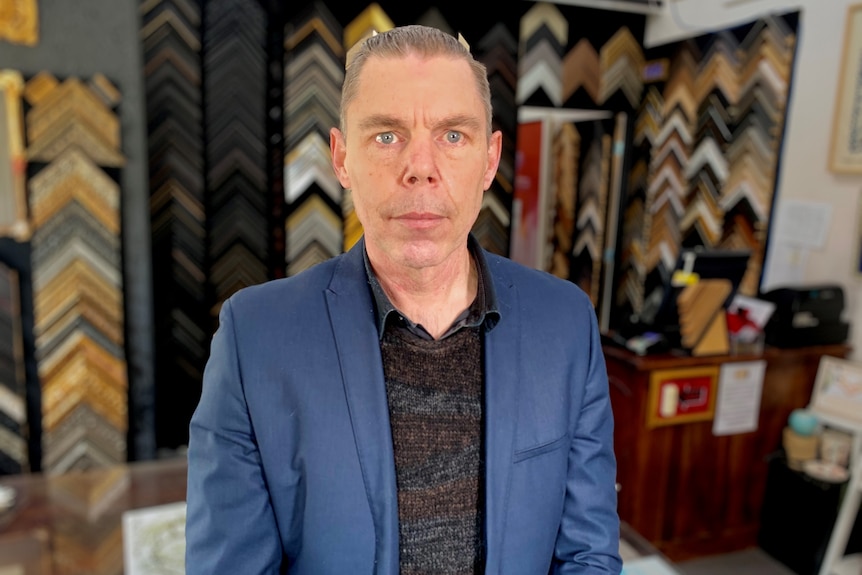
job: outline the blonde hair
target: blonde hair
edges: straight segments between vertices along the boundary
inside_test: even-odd
[[[340,130],[346,134],[346,124],[345,115],[347,107],[356,96],[360,74],[369,57],[394,58],[402,58],[414,53],[423,57],[443,56],[461,59],[470,65],[479,95],[484,105],[486,118],[486,135],[490,137],[492,129],[492,109],[490,88],[485,65],[474,58],[467,47],[457,38],[434,27],[418,25],[400,26],[369,37],[350,50],[343,84],[340,111]]]

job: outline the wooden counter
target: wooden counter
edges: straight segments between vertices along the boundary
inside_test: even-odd
[[[820,359],[824,355],[846,357],[851,349],[843,344],[783,350],[769,347],[760,355],[717,356],[700,358],[666,355],[640,357],[622,348],[606,346],[605,351],[615,423],[615,450],[618,462],[619,510],[621,518],[673,561],[736,550],[756,545],[767,473],[767,456],[781,447],[781,435],[791,410],[808,405]],[[767,360],[757,431],[723,436],[712,435],[712,420],[647,428],[649,377],[653,371],[714,365],[760,359]]]

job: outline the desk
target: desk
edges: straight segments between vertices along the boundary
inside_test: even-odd
[[[17,498],[14,507],[0,515],[0,574],[33,575],[119,575],[123,573],[123,549],[122,516],[125,511],[169,503],[184,501],[186,496],[186,462],[184,458],[137,463],[84,472],[75,472],[52,477],[36,474],[1,477],[0,484],[16,488]]]

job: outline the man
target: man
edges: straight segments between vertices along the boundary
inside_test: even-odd
[[[202,398],[190,425],[186,563],[189,575],[287,573],[322,575],[424,573],[542,575],[549,573],[620,573],[611,407],[595,314],[587,296],[573,284],[482,251],[470,232],[500,161],[501,133],[492,133],[490,94],[485,70],[455,38],[432,28],[408,25],[370,38],[352,56],[344,82],[340,129],[331,129],[332,164],[341,184],[350,191],[365,235],[351,251],[293,277],[242,290],[223,305],[204,379]]]

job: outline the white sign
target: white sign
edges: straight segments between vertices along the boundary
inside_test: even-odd
[[[758,425],[759,413],[766,363],[765,359],[756,361],[724,363],[720,368],[715,416],[713,422],[713,435],[725,435],[755,431]]]
[[[831,224],[832,212],[832,205],[827,203],[803,200],[784,200],[779,202],[774,239],[777,243],[788,246],[813,249],[822,249],[825,245]]]

